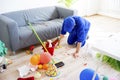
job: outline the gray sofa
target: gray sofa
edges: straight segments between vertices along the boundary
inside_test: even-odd
[[[2,40],[10,50],[15,51],[29,46],[32,45],[39,43],[39,42],[36,38],[29,26],[27,25],[26,20],[27,19],[33,26],[42,40],[43,41],[47,40],[48,39],[54,38],[58,36],[59,36],[61,30],[63,19],[68,16],[71,16],[76,14],[76,11],[74,10],[64,8],[55,6],[50,6],[48,7],[44,7],[36,8],[25,10],[17,11],[1,14],[0,15],[0,40]]]

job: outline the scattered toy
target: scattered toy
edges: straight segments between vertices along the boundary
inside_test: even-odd
[[[26,50],[26,54],[32,54],[30,50]]]
[[[30,63],[33,65],[38,65],[40,62],[40,54],[34,54],[30,59]]]
[[[29,47],[29,50],[26,50],[26,53],[29,54],[33,54],[33,49],[36,47],[32,45],[32,46]]]
[[[86,64],[88,63],[84,63],[84,66],[88,65]]]
[[[20,77],[22,77],[26,75],[30,72],[30,67],[26,65],[23,66],[19,68],[18,69]],[[18,79],[21,80],[23,79]]]
[[[46,73],[47,76],[54,77],[58,75],[58,72],[56,66],[53,64],[49,64],[48,68],[45,73]]]
[[[0,72],[4,72],[6,70],[4,69],[8,69],[7,68],[6,64],[2,64],[0,67]]]
[[[109,80],[107,76],[104,76],[102,80]]]
[[[53,78],[50,78],[50,80],[53,80]]]
[[[37,72],[36,72],[34,76],[36,80],[37,79],[40,79],[41,75],[41,73]]]
[[[34,80],[34,77],[32,76],[31,77],[21,78],[16,79],[18,80]]]
[[[51,60],[51,55],[49,53],[45,52],[43,53],[41,53],[40,56],[40,63],[42,64],[46,64],[50,62]]]
[[[47,40],[47,42],[45,44],[46,49],[43,47],[44,52],[48,52],[45,50],[47,49],[49,53],[53,56],[55,47],[56,47],[59,40],[59,38],[57,38],[57,39],[53,41],[49,40]]]
[[[79,77],[80,80],[92,80],[93,76],[95,71],[91,69],[87,68],[83,70],[82,70]],[[98,73],[95,78],[95,80],[99,80],[99,78]]]

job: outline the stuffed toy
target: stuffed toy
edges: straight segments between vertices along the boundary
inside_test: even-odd
[[[59,40],[59,38],[56,39],[56,40],[52,42],[51,40],[47,40],[47,43],[46,41],[45,46],[48,51],[51,55],[52,57],[54,52],[55,47],[57,44]],[[44,47],[43,48],[44,52],[47,52]]]

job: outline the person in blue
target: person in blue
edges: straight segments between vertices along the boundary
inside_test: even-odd
[[[63,22],[62,28],[60,36],[60,39],[58,45],[59,45],[61,40],[64,36],[66,33],[67,31],[69,34],[67,41],[69,45],[77,44],[76,45],[76,50],[73,54],[73,55],[75,58],[79,56],[79,54],[80,48],[84,46],[86,42],[87,35],[90,28],[90,22],[87,20],[79,16],[68,16],[70,17],[66,17]]]

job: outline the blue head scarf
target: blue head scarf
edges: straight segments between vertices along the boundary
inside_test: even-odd
[[[67,32],[71,32],[75,25],[75,20],[71,17],[67,17],[66,19],[65,17],[64,24],[64,30]]]

